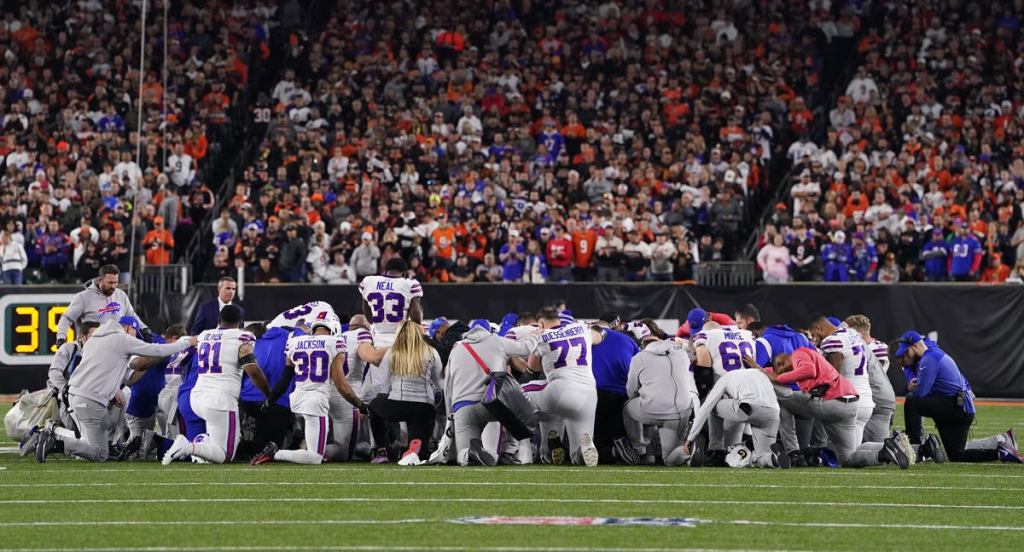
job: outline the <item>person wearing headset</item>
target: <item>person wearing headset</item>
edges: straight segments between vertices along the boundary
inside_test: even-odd
[[[646,455],[646,445],[643,435],[644,426],[654,426],[658,428],[664,463],[669,466],[679,466],[685,463],[689,455],[682,450],[680,435],[684,430],[694,407],[700,404],[696,394],[688,356],[684,347],[670,340],[663,340],[650,336],[643,341],[644,348],[631,360],[626,386],[628,399],[623,409],[623,418],[629,440],[637,455],[623,455],[623,461],[636,463]]]

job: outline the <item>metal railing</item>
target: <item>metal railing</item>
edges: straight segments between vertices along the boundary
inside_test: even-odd
[[[701,262],[697,272],[697,284],[706,287],[737,287],[754,286],[757,276],[754,263],[747,261],[727,262],[715,261]]]

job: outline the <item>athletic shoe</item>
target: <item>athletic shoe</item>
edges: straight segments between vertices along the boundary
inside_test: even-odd
[[[1010,463],[1024,464],[1024,458],[1019,451],[1011,446],[1009,442],[1003,442],[998,445],[997,449],[999,460],[1003,462]]]
[[[879,460],[889,463],[895,463],[902,469],[908,469],[910,464],[907,456],[899,446],[895,440],[891,438],[884,439],[882,450],[879,453]]]
[[[172,461],[180,459],[189,454],[185,452],[191,447],[191,443],[186,436],[178,434],[172,444],[165,453],[161,461],[163,465],[169,465]]]
[[[35,452],[39,440],[41,436],[41,432],[39,427],[33,427],[29,430],[28,437],[25,442],[19,445],[18,454],[23,457]]]
[[[792,464],[790,455],[786,453],[783,446],[779,441],[771,445],[772,457],[773,466],[783,469],[788,469],[792,467]]]
[[[150,454],[157,448],[155,431],[146,429],[141,432],[141,448],[132,460],[147,460]]]
[[[839,468],[840,464],[837,455],[831,449],[823,447],[818,452],[818,456],[821,466],[829,468]]]
[[[254,466],[268,463],[273,461],[279,449],[277,445],[272,441],[266,445],[264,449],[251,460],[250,464]]]
[[[497,461],[497,465],[521,465],[522,463],[518,455],[513,453],[503,452],[499,457]]]
[[[1013,428],[1009,428],[1003,435],[1005,439],[1010,445],[1014,450],[1020,451]]]
[[[48,420],[39,432],[40,434],[36,443],[36,458],[38,463],[45,463],[48,454],[57,441],[54,432],[56,424],[55,420]]]
[[[580,437],[581,451],[584,463],[588,467],[595,467],[598,465],[599,455],[598,451],[589,433],[582,433]]]
[[[402,458],[398,461],[398,465],[403,466],[413,466],[423,464],[418,455],[422,442],[418,439],[412,439],[409,443],[408,449],[403,453]]]
[[[726,450],[711,450],[707,452],[705,465],[711,467],[728,467],[728,464],[726,460],[727,454]]]
[[[125,444],[121,446],[116,459],[119,461],[125,461],[140,451],[142,447],[142,435],[137,435]]]
[[[616,451],[618,458],[628,465],[636,465],[640,463],[641,459],[635,448],[633,448],[625,437],[621,437],[613,440],[615,452]]]
[[[566,464],[566,451],[562,444],[561,439],[557,431],[551,430],[548,434],[548,444],[550,452],[552,464],[561,465]]]
[[[389,463],[388,455],[386,449],[380,447],[376,452],[371,460],[371,464],[384,464]]]
[[[492,467],[496,464],[495,458],[487,451],[483,447],[481,439],[471,439],[468,453],[470,464]]]
[[[923,443],[919,447],[917,457],[918,462],[928,459],[932,460],[939,465],[947,461],[947,457],[944,449],[936,437],[929,434]]]
[[[787,454],[791,467],[808,467],[808,464],[804,455],[800,450],[794,450],[796,451],[791,451]]]
[[[892,438],[896,443],[897,445],[907,458],[910,465],[916,464],[917,455],[910,441],[908,434],[897,430]]]

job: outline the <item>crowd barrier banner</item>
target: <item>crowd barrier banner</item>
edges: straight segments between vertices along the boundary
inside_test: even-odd
[[[795,327],[804,326],[812,315],[818,313],[844,318],[851,314],[864,314],[872,319],[874,336],[893,344],[908,328],[934,335],[942,348],[955,358],[979,396],[1024,398],[1024,287],[939,284],[892,285],[820,284],[761,286],[725,289],[665,284],[588,284],[537,285],[519,284],[424,284],[424,316],[466,320],[485,317],[497,322],[507,312],[533,311],[544,305],[564,302],[579,318],[596,318],[606,311],[616,311],[625,320],[648,317],[656,319],[684,319],[689,309],[698,306],[710,311],[732,313],[738,305],[750,303],[758,307],[766,324],[785,323]],[[360,298],[355,285],[247,285],[242,303],[250,320],[267,320],[296,305],[317,300],[330,302],[341,315],[361,312]],[[199,284],[178,300],[166,301],[163,312],[152,312],[145,297],[134,307],[155,330],[176,322],[189,323],[197,306],[216,297],[214,284]],[[5,365],[0,373],[0,392],[8,393],[41,387],[45,379],[45,364],[35,366]],[[0,288],[0,296],[21,293],[75,293],[81,287],[26,287]],[[15,338],[9,309],[18,302],[8,299],[2,321],[5,344]],[[892,370],[893,382],[903,388],[898,370]]]

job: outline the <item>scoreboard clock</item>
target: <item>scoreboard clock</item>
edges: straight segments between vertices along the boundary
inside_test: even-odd
[[[56,352],[57,328],[61,316],[74,296],[72,293],[48,293],[46,294],[10,294],[0,297],[0,334],[3,340],[3,345],[0,349],[0,366],[21,365],[48,365]],[[68,340],[74,339],[74,331],[69,329]]]

